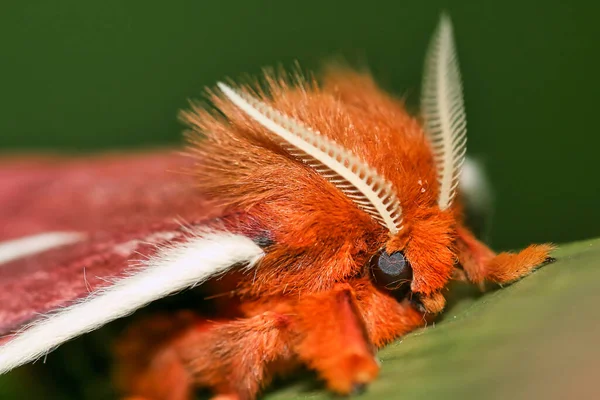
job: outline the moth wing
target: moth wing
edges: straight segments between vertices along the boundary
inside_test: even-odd
[[[476,236],[485,240],[489,232],[493,215],[493,206],[494,200],[493,189],[482,161],[466,156],[459,182],[459,189],[465,212],[466,223]]]
[[[131,157],[116,156],[82,161],[34,160],[6,162],[0,165],[0,221],[3,228],[0,234],[0,336],[0,373],[38,358],[69,339],[95,329],[112,320],[124,316],[157,299],[199,283],[240,263],[255,263],[264,253],[248,236],[229,232],[215,217],[222,216],[194,188],[191,178],[180,171],[190,163],[180,156],[165,154],[151,154]]]

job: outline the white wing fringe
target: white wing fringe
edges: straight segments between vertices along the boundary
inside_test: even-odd
[[[27,327],[0,348],[0,373],[4,373],[16,367],[40,358],[61,344],[77,336],[92,331],[113,320],[128,315],[151,302],[205,281],[211,277],[226,271],[232,266],[239,263],[255,264],[265,253],[248,237],[221,232],[201,233],[185,242],[161,249],[157,254],[132,271],[131,275],[116,281],[108,287],[92,294],[80,302],[44,317]]]

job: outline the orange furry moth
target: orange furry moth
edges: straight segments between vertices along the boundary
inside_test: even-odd
[[[466,123],[460,77],[449,18],[443,15],[427,54],[422,95],[422,120],[409,115],[399,101],[381,91],[369,76],[340,68],[328,70],[320,81],[267,75],[265,88],[218,83],[211,96],[215,111],[195,105],[182,116],[190,128],[188,156],[159,153],[66,160],[32,158],[0,162],[0,298],[0,373],[40,358],[64,342],[131,313],[170,294],[194,287],[204,299],[173,311],[135,318],[115,344],[114,380],[124,399],[191,400],[195,388],[208,388],[218,399],[254,399],[275,375],[305,366],[315,371],[333,393],[349,394],[374,380],[379,372],[376,350],[417,327],[445,308],[445,289],[452,276],[460,275],[476,284],[513,282],[549,260],[550,245],[532,245],[517,253],[495,253],[473,235],[463,223],[461,175],[466,149]],[[210,301],[212,312],[202,307]]]

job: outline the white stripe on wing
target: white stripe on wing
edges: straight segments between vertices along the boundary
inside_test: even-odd
[[[0,242],[0,264],[15,260],[21,258],[39,253],[58,247],[77,242],[84,238],[83,234],[72,232],[48,232],[2,242]]]

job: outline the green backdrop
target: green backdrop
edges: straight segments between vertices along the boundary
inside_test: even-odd
[[[258,73],[261,67],[281,63],[287,67],[297,60],[305,67],[317,68],[323,60],[337,55],[367,63],[383,86],[417,104],[423,55],[441,10],[446,9],[453,18],[464,80],[469,126],[469,153],[486,162],[496,193],[496,208],[491,241],[498,248],[518,247],[531,242],[560,242],[595,236],[600,232],[597,199],[600,183],[596,176],[599,138],[597,131],[597,97],[600,92],[598,45],[600,29],[597,19],[600,6],[587,2],[521,0],[495,1],[296,1],[148,1],[4,0],[0,11],[0,148],[5,152],[38,149],[57,151],[94,151],[112,148],[138,148],[179,143],[182,128],[176,120],[177,111],[186,105],[187,99],[201,95],[203,87],[223,78]]]
[[[496,248],[515,248],[531,242],[565,242],[599,235],[600,210],[596,196],[600,188],[596,162],[600,135],[596,132],[600,61],[598,50],[600,6],[590,1],[527,0],[431,1],[233,1],[19,0],[0,1],[0,151],[9,154],[25,151],[85,152],[121,148],[178,145],[182,128],[176,120],[177,111],[186,106],[187,99],[200,96],[204,87],[226,77],[259,73],[261,67],[280,63],[288,67],[297,59],[306,68],[317,68],[323,60],[340,55],[370,66],[377,79],[388,89],[417,105],[423,55],[441,10],[446,9],[453,18],[464,81],[469,130],[469,153],[485,161],[495,189],[496,208],[492,229],[492,242]],[[511,399],[589,397],[595,388],[598,365],[598,265],[600,242],[592,241],[563,246],[555,255],[560,260],[512,287],[451,305],[439,325],[414,333],[382,351],[383,373],[363,398],[507,398]],[[59,367],[88,378],[86,382],[32,379],[23,368],[0,380],[0,399],[40,398],[66,399],[65,394],[53,396],[50,387],[59,386],[63,392],[82,390],[92,398],[107,398],[93,349],[100,349],[107,344],[102,333],[87,335],[51,355],[45,374]],[[330,398],[313,389],[314,379],[300,381],[272,394],[271,399]],[[77,345],[93,341],[78,354]],[[69,398],[82,399],[81,392]]]

